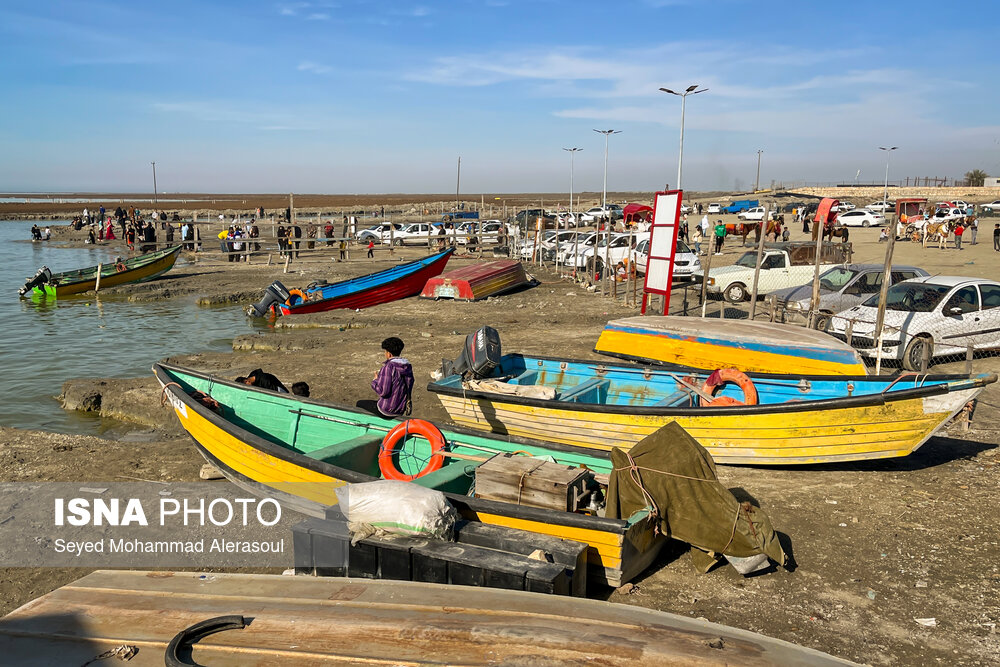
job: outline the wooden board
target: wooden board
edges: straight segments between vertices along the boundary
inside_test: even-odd
[[[661,612],[595,600],[556,597],[530,593],[407,582],[266,575],[172,572],[97,571],[19,608],[0,620],[0,651],[5,663],[21,667],[83,664],[107,650],[124,644],[137,647],[138,653],[130,662],[100,661],[95,665],[163,666],[166,646],[179,631],[206,619],[237,613],[251,620],[246,628],[210,635],[194,645],[189,660],[216,667],[304,666],[341,664],[400,665],[594,664],[628,667],[676,665],[800,665],[818,667],[852,664],[822,653],[746,631]]]
[[[562,465],[533,457],[498,454],[476,468],[476,497],[530,506],[574,512],[578,509],[578,504],[585,492],[585,481],[588,471],[577,467]]]

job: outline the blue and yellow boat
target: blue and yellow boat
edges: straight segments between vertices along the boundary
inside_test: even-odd
[[[260,389],[160,362],[152,369],[183,428],[192,436],[200,453],[232,482],[258,495],[276,498],[288,508],[321,517],[326,507],[339,503],[334,489],[349,483],[373,481],[382,477],[380,455],[385,434],[401,423],[345,407]],[[441,431],[447,444],[442,467],[414,479],[413,483],[440,490],[466,519],[588,543],[588,579],[615,587],[638,575],[652,562],[664,541],[656,532],[658,521],[649,508],[638,511],[626,519],[606,518],[587,508],[571,512],[468,496],[475,478],[474,469],[492,455],[508,453],[525,454],[592,471],[595,481],[610,474],[613,465],[605,452],[522,439],[493,436],[458,428]],[[404,474],[416,474],[424,464],[404,461],[402,455],[395,464]]]
[[[429,384],[454,422],[467,427],[599,450],[630,446],[669,422],[676,421],[721,463],[764,465],[812,464],[905,456],[913,452],[978,395],[984,386],[997,380],[996,374],[962,375],[839,376],[819,375],[729,374],[739,379],[738,385],[726,382],[714,372],[509,354],[483,379],[466,379],[454,373]]]
[[[852,347],[820,331],[797,326],[764,322],[671,316],[646,316],[613,320],[605,326],[593,351],[598,353],[640,363],[703,369],[736,368],[744,372],[815,375],[864,375],[867,371],[862,358]]]

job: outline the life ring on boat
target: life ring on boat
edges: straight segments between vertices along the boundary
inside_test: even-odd
[[[298,289],[290,289],[289,292],[289,297],[285,300],[285,305],[290,307],[295,305],[297,303],[292,299],[297,295],[299,303],[303,303],[307,301],[307,296],[302,290]]]
[[[385,479],[401,481],[411,481],[440,469],[444,463],[444,456],[441,452],[446,447],[446,441],[442,433],[434,424],[422,419],[411,419],[400,423],[387,433],[382,442],[378,460],[380,471]],[[401,446],[409,435],[420,435],[429,441],[432,454],[424,468],[415,474],[406,474],[398,469],[393,459],[397,452],[397,445]]]
[[[123,272],[127,270],[127,268],[124,262],[118,262],[115,266],[115,270],[119,273]]]
[[[723,385],[730,382],[738,385],[742,390],[744,397],[743,402],[727,396],[714,397],[710,400],[702,396],[699,403],[703,407],[715,407],[758,404],[758,393],[751,379],[744,373],[734,368],[717,369],[706,379],[701,388],[703,393],[714,396],[714,392]]]

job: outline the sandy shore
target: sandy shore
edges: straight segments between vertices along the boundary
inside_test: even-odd
[[[605,592],[609,599],[699,617],[756,631],[864,663],[894,665],[929,664],[996,664],[1000,659],[1000,568],[996,561],[1000,520],[992,510],[998,469],[997,423],[1000,391],[994,384],[982,395],[970,433],[951,428],[905,459],[805,468],[719,467],[722,482],[753,496],[769,514],[776,528],[789,536],[797,568],[745,579],[729,567],[696,576],[681,545],[667,550],[639,581],[634,593]],[[342,311],[297,317],[271,332],[236,337],[232,352],[171,357],[170,350],[158,350],[160,357],[232,378],[259,365],[287,382],[306,380],[317,398],[351,404],[370,395],[368,382],[379,361],[379,342],[388,335],[402,336],[417,376],[413,413],[432,420],[446,420],[445,412],[423,387],[443,357],[457,357],[465,335],[486,323],[499,329],[506,350],[588,358],[599,330],[608,319],[636,314],[634,309],[596,295],[548,270],[535,270],[538,287],[476,304],[409,299],[359,312]],[[114,474],[154,480],[195,480],[202,462],[168,408],[161,407],[156,381],[146,377],[127,380],[80,379],[67,381],[64,391],[68,406],[80,405],[87,393],[100,392],[102,413],[134,424],[129,435],[111,439],[0,429],[0,462],[4,481],[113,481]],[[287,275],[277,262],[226,263],[211,244],[207,253],[191,257],[160,281],[110,290],[103,298],[200,300],[205,304],[248,304],[275,278],[292,287],[323,278],[331,281],[387,267],[402,257],[422,256],[421,249],[405,249],[392,258],[382,249],[375,260],[332,261],[333,249],[302,258]],[[996,276],[995,255],[985,243],[964,251],[923,249],[901,242],[896,259],[938,272]],[[80,576],[82,571],[42,569],[0,569],[0,613]],[[858,260],[881,260],[885,247],[875,242],[876,230],[863,230],[852,236]],[[998,370],[1000,363],[995,359],[976,359],[976,370]],[[934,366],[937,372],[960,372],[962,364]],[[448,268],[466,265],[475,258],[458,256]],[[936,627],[919,625],[914,618],[937,618]],[[741,252],[730,246],[723,260],[732,262]]]

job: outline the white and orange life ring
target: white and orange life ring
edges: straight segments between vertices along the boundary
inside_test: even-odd
[[[298,303],[303,303],[307,301],[307,296],[302,290],[298,289],[290,289],[289,292],[289,296],[286,300],[284,305],[291,307],[297,304],[292,299],[293,296],[298,296]]]
[[[706,379],[701,388],[702,392],[713,397],[711,400],[702,395],[700,402],[701,407],[716,407],[746,405],[757,405],[759,400],[758,393],[751,379],[744,373],[734,368],[717,369]],[[731,397],[725,396],[714,397],[715,391],[725,384],[730,382],[738,385],[743,392],[744,400],[740,401]]]
[[[444,461],[444,456],[441,452],[445,451],[447,443],[441,431],[433,423],[420,419],[411,419],[400,423],[387,433],[383,439],[378,459],[379,469],[385,479],[403,481],[411,481],[442,468]],[[400,471],[396,465],[394,458],[397,454],[397,445],[401,446],[410,435],[420,435],[430,443],[431,455],[425,467],[417,473],[409,474]]]

